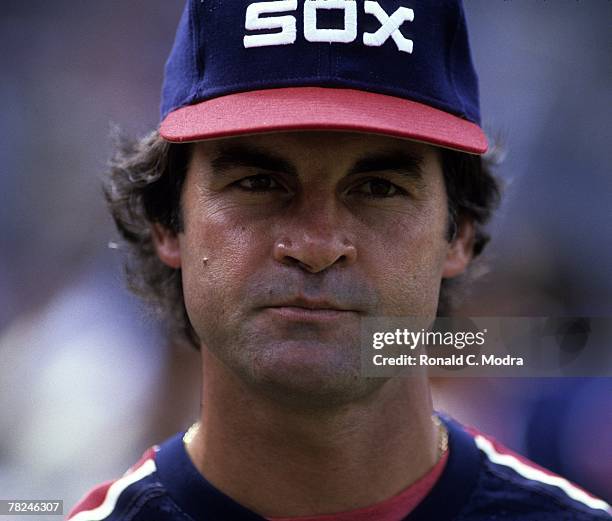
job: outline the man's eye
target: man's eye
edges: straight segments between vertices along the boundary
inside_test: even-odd
[[[263,174],[256,175],[247,177],[237,182],[237,185],[244,190],[256,192],[263,191],[276,190],[282,188],[280,184],[275,179],[269,175]]]
[[[371,179],[362,183],[352,190],[352,192],[372,197],[380,198],[391,197],[404,194],[404,191],[399,188],[391,182],[384,179]]]

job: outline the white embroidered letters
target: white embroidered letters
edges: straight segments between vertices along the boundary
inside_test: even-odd
[[[354,42],[358,36],[358,0],[304,0],[303,21],[304,39],[309,42],[344,43]],[[297,37],[297,19],[292,13],[284,16],[264,16],[282,13],[296,12],[298,7],[298,0],[271,0],[251,3],[247,8],[245,26],[246,31],[273,31],[244,36],[244,48],[295,44]],[[363,44],[372,47],[380,47],[391,37],[400,52],[413,53],[413,41],[402,35],[401,28],[404,23],[414,21],[414,12],[411,8],[400,7],[390,15],[374,0],[365,0],[363,4],[365,14],[374,16],[380,24],[380,28],[375,32],[363,32]],[[343,26],[339,28],[319,28],[318,23],[318,13],[323,10],[337,10],[343,12]]]
[[[306,40],[312,42],[333,42],[348,43],[354,41],[357,37],[357,6],[355,0],[306,0],[304,6],[304,35]],[[344,10],[344,27],[341,29],[321,29],[317,27],[317,14],[318,10],[333,10],[331,9]]]
[[[261,17],[262,14],[290,12],[297,10],[297,0],[276,0],[267,2],[257,2],[249,5],[246,12],[245,28],[250,31],[273,29],[281,29],[281,32],[268,33],[244,36],[244,48],[294,44],[296,40],[297,30],[297,26],[295,17],[291,15],[274,17]]]
[[[363,38],[363,43],[368,46],[381,46],[391,36],[400,51],[412,53],[413,49],[413,41],[405,38],[402,34],[399,29],[406,21],[414,21],[414,10],[403,7],[398,8],[390,17],[376,1],[365,0],[364,4],[365,13],[374,15],[382,25],[375,33],[364,33]]]

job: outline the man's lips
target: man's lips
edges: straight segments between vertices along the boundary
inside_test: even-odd
[[[357,313],[355,311],[347,310],[342,310],[330,308],[307,308],[295,306],[276,306],[264,308],[274,315],[286,320],[308,322],[331,322]]]
[[[348,311],[355,311],[351,307],[343,304],[334,299],[326,298],[310,298],[299,296],[298,297],[282,300],[268,304],[266,307],[292,307],[303,308],[309,310],[325,310]]]
[[[356,314],[357,310],[328,299],[308,299],[300,297],[282,302],[271,304],[264,307],[272,313],[287,320],[310,321],[331,321],[346,317],[351,314]]]

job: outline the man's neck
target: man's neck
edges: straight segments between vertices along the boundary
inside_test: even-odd
[[[294,410],[246,392],[239,379],[219,367],[210,367],[221,363],[208,356],[205,365],[202,415],[199,427],[187,447],[194,464],[209,482],[244,506],[266,517],[293,517],[342,512],[375,504],[395,495],[427,473],[437,461],[437,430],[431,420],[432,411],[428,385],[425,379],[399,378],[390,380],[368,399],[330,410]]]

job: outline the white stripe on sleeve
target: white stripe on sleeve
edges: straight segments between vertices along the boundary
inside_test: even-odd
[[[69,520],[71,521],[100,521],[109,516],[115,508],[117,501],[120,495],[127,487],[151,474],[156,471],[156,466],[153,459],[147,459],[144,463],[131,473],[127,474],[113,483],[109,488],[103,501],[99,506],[93,509],[79,512]]]
[[[490,441],[485,437],[477,434],[474,438],[476,444],[480,450],[484,452],[493,463],[511,468],[519,474],[527,479],[558,487],[562,490],[571,498],[593,509],[600,509],[612,513],[610,505],[604,501],[591,496],[567,480],[559,476],[548,474],[537,468],[531,466],[512,455],[498,452]]]

